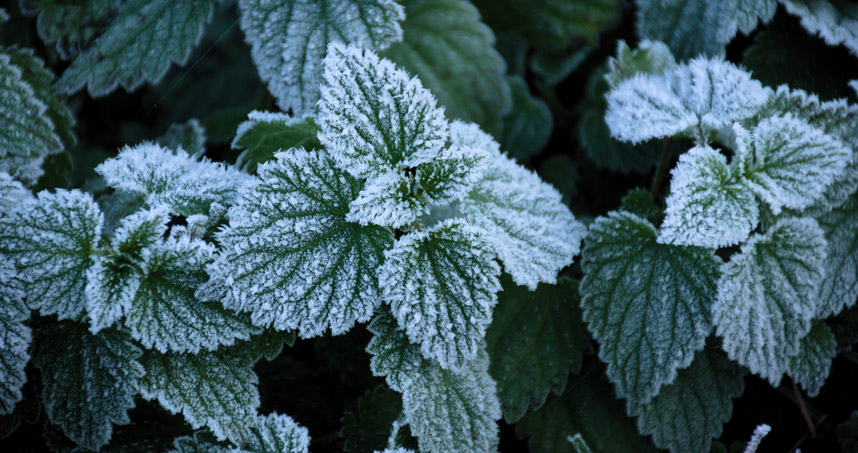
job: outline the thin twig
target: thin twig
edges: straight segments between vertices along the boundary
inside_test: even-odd
[[[808,426],[810,432],[813,438],[815,438],[817,434],[816,432],[816,428],[804,402],[804,401],[797,384],[794,378],[790,378],[792,383],[792,387],[802,414]]]
[[[806,432],[796,443],[789,451],[789,453],[795,453],[807,439],[810,433]],[[827,414],[823,414],[817,421],[816,426],[820,426],[827,418]]]

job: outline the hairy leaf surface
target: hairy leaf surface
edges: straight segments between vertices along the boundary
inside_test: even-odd
[[[0,415],[4,416],[12,414],[16,405],[23,397],[21,390],[27,379],[25,372],[25,368],[30,359],[29,347],[32,340],[31,329],[25,323],[30,317],[30,310],[24,303],[24,288],[23,283],[18,277],[14,264],[4,256],[0,254],[0,308],[0,355]]]
[[[273,452],[306,453],[309,447],[310,439],[307,428],[302,427],[290,417],[275,412],[264,416],[257,416],[255,424],[251,426],[249,435],[242,443],[247,450],[254,452]]]
[[[317,138],[319,128],[312,117],[299,118],[280,113],[253,111],[248,114],[248,119],[239,126],[231,146],[235,149],[245,149],[237,158],[235,165],[250,172],[254,172],[259,164],[271,160],[276,152],[288,150],[292,148],[323,149]]]
[[[825,234],[825,238],[827,242],[824,277],[820,284],[817,296],[819,303],[815,317],[820,319],[834,315],[849,307],[853,306],[858,298],[858,197],[853,196],[840,206],[817,218],[820,226]]]
[[[810,330],[801,340],[798,353],[790,358],[788,372],[805,390],[810,397],[817,396],[829,374],[832,361],[837,354],[837,345],[834,335],[829,327],[821,321],[814,321]]]

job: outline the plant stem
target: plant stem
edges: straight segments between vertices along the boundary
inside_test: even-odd
[[[666,140],[661,154],[660,161],[657,168],[655,177],[650,192],[653,199],[655,201],[665,175],[667,171],[667,168],[670,163],[671,151],[672,138],[668,137]]]
[[[802,396],[799,389],[797,384],[794,378],[790,378],[792,383],[792,387],[802,414],[808,426],[812,438],[816,438],[816,428],[808,412]]]

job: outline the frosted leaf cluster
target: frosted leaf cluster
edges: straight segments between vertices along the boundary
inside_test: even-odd
[[[25,368],[30,359],[30,354],[28,350],[32,340],[32,333],[30,328],[23,323],[30,318],[30,310],[24,303],[24,289],[13,264],[0,253],[0,308],[0,355],[0,415],[8,415],[12,413],[16,404],[22,399],[21,389],[26,381]]]

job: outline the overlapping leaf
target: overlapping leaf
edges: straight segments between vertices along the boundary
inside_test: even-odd
[[[385,377],[388,386],[394,390],[401,393],[414,377],[418,374],[423,361],[419,348],[411,343],[403,329],[399,327],[396,320],[387,309],[382,309],[373,319],[367,328],[374,335],[367,346],[366,351],[372,355],[370,365],[373,375]]]
[[[647,221],[630,213],[612,213],[608,217],[597,219],[590,229],[590,236],[583,253],[584,278],[580,287],[584,317],[596,339],[601,343],[600,358],[608,364],[607,375],[616,383],[618,396],[642,404],[652,399],[662,386],[674,380],[678,370],[691,364],[695,353],[704,347],[705,340],[712,328],[710,309],[713,301],[720,260],[711,250],[695,247],[665,245],[657,243],[655,228]]]
[[[853,306],[858,298],[858,197],[853,196],[840,206],[817,218],[827,241],[824,277],[820,284],[817,296],[819,305],[815,317],[824,318],[837,314],[845,308]]]
[[[307,453],[310,441],[308,430],[298,424],[290,417],[275,412],[265,416],[257,416],[256,421],[250,428],[250,434],[242,443],[243,447],[249,451],[262,453],[271,452]]]
[[[275,153],[293,148],[322,149],[317,137],[319,129],[312,117],[298,118],[279,113],[253,111],[248,116],[248,120],[240,125],[231,146],[235,149],[245,149],[238,157],[235,165],[251,172],[256,171],[257,165],[272,159]]]
[[[16,405],[23,397],[21,390],[26,382],[25,368],[30,359],[29,347],[32,340],[32,334],[30,328],[24,324],[30,317],[30,310],[24,303],[24,295],[23,284],[18,277],[13,263],[0,254],[0,308],[0,355],[0,417],[12,414]]]
[[[545,102],[532,96],[526,83],[520,76],[507,76],[507,81],[510,87],[513,107],[508,114],[504,116],[501,139],[504,149],[508,151],[512,157],[523,162],[538,154],[545,147],[551,135],[554,124],[552,113]]]
[[[837,355],[836,343],[834,335],[829,327],[821,321],[814,321],[810,330],[801,341],[798,353],[790,358],[788,372],[806,391],[809,397],[817,396],[829,374],[833,358]]]
[[[294,150],[274,155],[276,159],[258,167],[259,179],[244,189],[241,197],[229,212],[230,226],[217,235],[223,251],[211,270],[213,282],[222,281],[227,287],[225,306],[250,313],[254,324],[281,329],[298,329],[303,338],[319,335],[329,328],[336,334],[345,332],[356,322],[368,320],[380,302],[377,277],[384,250],[392,246],[393,236],[389,230],[372,226],[363,226],[345,221],[348,207],[361,188],[361,182],[335,167],[333,160],[323,153]]]
[[[767,380],[775,387],[780,381],[783,373],[787,371],[791,357],[799,352],[800,341],[811,328],[811,321],[817,310],[816,293],[823,274],[826,244],[822,231],[813,219],[786,218],[779,221],[764,234],[755,236],[742,246],[741,253],[732,256],[731,260],[722,267],[715,303],[712,307],[713,321],[717,327],[716,332],[724,339],[723,348],[731,358]]]

